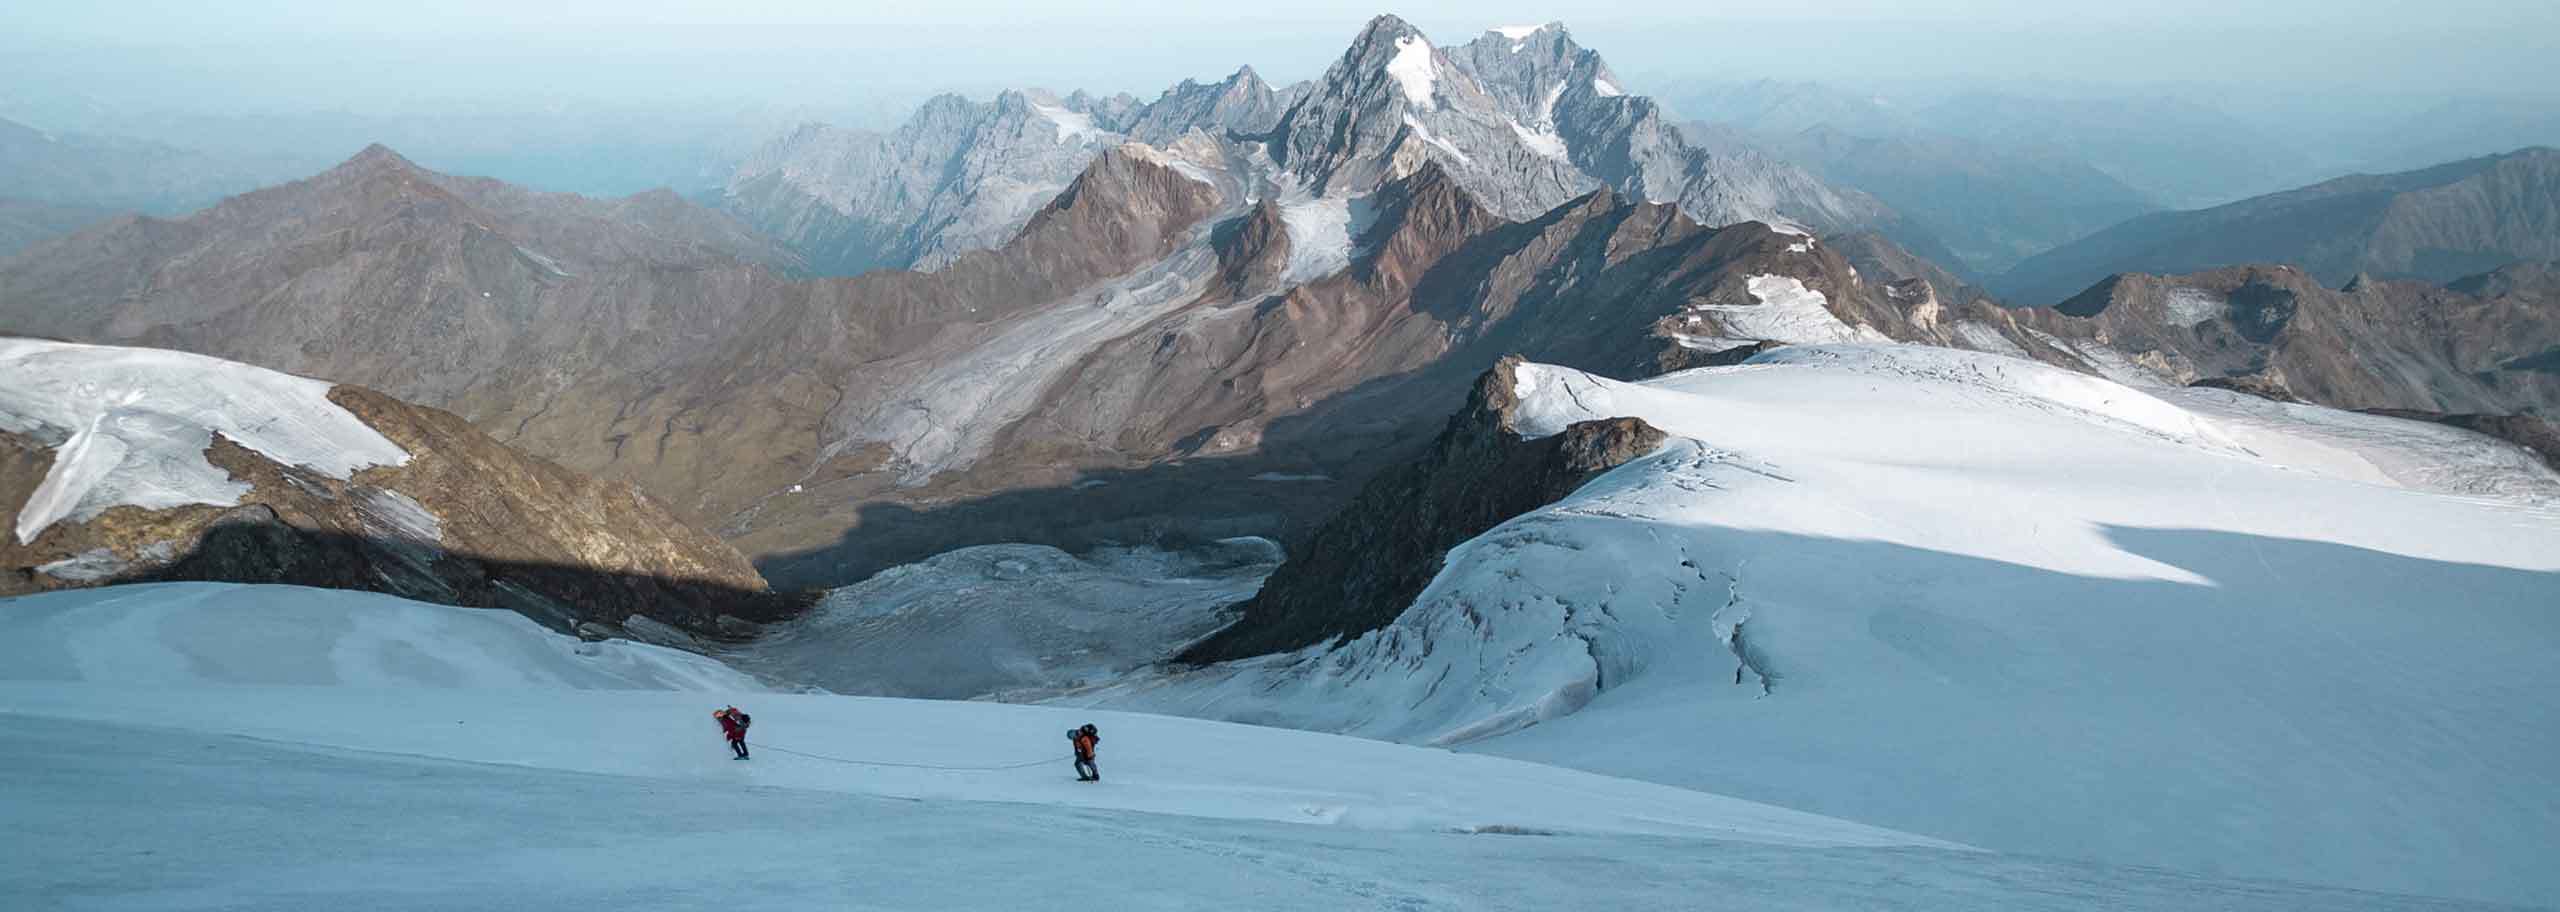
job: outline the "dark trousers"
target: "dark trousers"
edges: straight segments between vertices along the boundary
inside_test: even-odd
[[[729,739],[729,742],[736,756],[740,758],[745,758],[749,756],[747,745],[743,738]]]
[[[1093,780],[1098,780],[1099,774],[1093,758],[1080,756],[1075,759],[1074,764],[1080,779]]]

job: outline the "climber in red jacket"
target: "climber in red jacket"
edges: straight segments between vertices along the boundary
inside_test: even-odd
[[[750,757],[746,742],[746,734],[751,721],[751,716],[732,706],[714,711],[713,715],[718,721],[737,759],[743,760]]]

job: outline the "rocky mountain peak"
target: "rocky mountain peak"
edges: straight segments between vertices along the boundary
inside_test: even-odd
[[[1355,637],[1389,624],[1436,575],[1451,548],[1511,518],[1562,499],[1599,474],[1655,451],[1669,438],[1640,418],[1627,417],[1578,422],[1551,436],[1525,439],[1516,429],[1522,358],[1511,354],[1478,377],[1463,408],[1451,417],[1428,451],[1412,462],[1382,472],[1342,511],[1313,535],[1303,555],[1284,564],[1254,597],[1239,606],[1244,618],[1182,654],[1182,661],[1211,662],[1293,649],[1330,639]]]
[[[339,171],[371,171],[394,169],[414,171],[421,170],[415,164],[384,144],[374,142],[332,170]]]
[[[1270,87],[1252,66],[1246,65],[1241,67],[1220,84],[1230,93],[1240,92],[1268,91]]]

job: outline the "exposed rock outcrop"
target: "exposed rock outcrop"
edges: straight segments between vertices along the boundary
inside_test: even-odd
[[[2418,281],[2359,278],[2340,289],[2327,288],[2303,270],[2279,266],[2245,266],[2180,276],[2117,275],[2052,309],[2019,310],[2020,320],[2052,336],[2105,346],[2148,368],[2163,381],[2267,388],[2314,403],[2349,409],[2396,409],[2436,413],[2551,414],[2560,410],[2560,372],[2537,368],[2536,358],[2560,349],[2560,287],[2540,264],[2521,264],[2445,287]]]
[[[1639,418],[1581,421],[1552,436],[1523,440],[1514,426],[1517,357],[1508,357],[1480,377],[1468,401],[1419,459],[1381,473],[1345,508],[1328,522],[1241,607],[1239,621],[1183,653],[1182,661],[1211,662],[1294,649],[1339,638],[1354,637],[1392,622],[1435,577],[1449,549],[1505,521],[1565,497],[1596,475],[1654,451],[1666,436]]]
[[[739,551],[686,523],[628,483],[598,480],[508,448],[449,413],[409,404],[358,386],[329,387],[325,399],[405,453],[405,460],[342,474],[283,461],[214,430],[199,457],[243,490],[229,502],[190,502],[169,506],[119,505],[53,520],[29,539],[0,537],[0,595],[132,581],[187,580],[280,583],[377,591],[438,603],[514,609],[564,632],[586,625],[614,628],[636,615],[708,636],[735,635],[734,623],[784,617],[800,602],[774,593]],[[126,446],[62,439],[78,429],[8,418],[21,431],[0,430],[0,505],[14,518],[29,508],[67,446]],[[198,458],[184,453],[137,452],[93,463],[111,485],[123,474],[152,471],[138,460]],[[185,421],[185,412],[158,410],[149,393],[123,422]],[[161,375],[215,384],[252,368],[232,364],[218,373]],[[94,383],[127,383],[132,377],[102,371]],[[249,423],[306,421],[290,411]]]

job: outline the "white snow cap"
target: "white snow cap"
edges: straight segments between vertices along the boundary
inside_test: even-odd
[[[1625,94],[1619,87],[1605,77],[1595,77],[1593,83],[1594,92],[1600,97],[1618,97]]]
[[[1029,105],[1033,111],[1054,125],[1060,142],[1077,142],[1106,132],[1095,126],[1090,115],[1054,105],[1031,101]]]
[[[1409,35],[1396,39],[1397,52],[1387,65],[1387,71],[1399,84],[1408,101],[1426,111],[1433,110],[1436,74],[1433,48],[1427,40],[1418,35]]]
[[[203,456],[215,433],[284,465],[299,465],[343,480],[364,467],[405,464],[409,454],[327,397],[333,384],[206,356],[154,349],[84,345],[25,339],[0,340],[0,429],[58,440],[53,466],[18,515],[15,531],[21,544],[31,542],[54,522],[67,517],[84,522],[119,504],[158,510],[187,504],[235,505],[250,489]]]
[[[1527,38],[1549,28],[1561,28],[1561,23],[1552,22],[1539,25],[1520,25],[1498,26],[1489,31],[1512,41],[1509,51],[1516,53],[1525,48]]]

